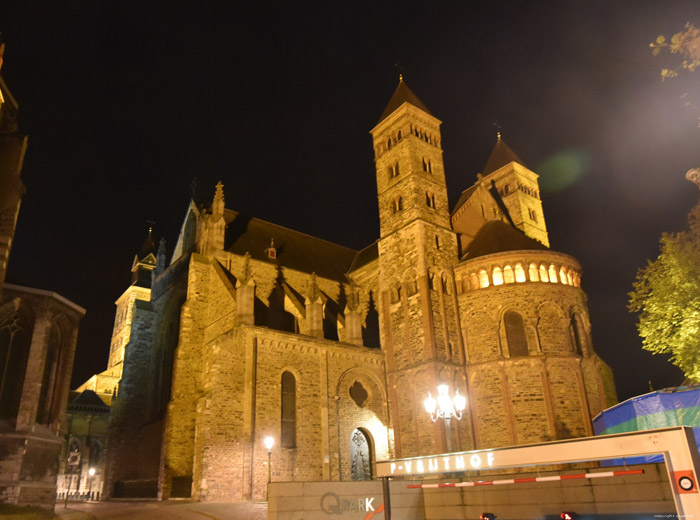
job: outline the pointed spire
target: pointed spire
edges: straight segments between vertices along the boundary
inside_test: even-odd
[[[223,183],[219,181],[216,186],[216,190],[212,206],[212,213],[215,221],[219,219],[224,213],[225,204],[224,197],[223,187]]]
[[[139,251],[138,256],[139,260],[143,259],[150,254],[156,252],[155,242],[153,235],[153,226],[155,223],[151,221],[148,221],[149,226],[147,236],[145,240]]]
[[[482,174],[485,176],[495,171],[512,162],[516,162],[521,165],[525,166],[524,162],[511,150],[502,138],[500,131],[497,134],[497,141],[483,169]]]
[[[426,107],[410,89],[403,80],[403,74],[399,74],[399,83],[390,100],[379,119],[378,123],[380,123],[406,102],[411,104],[431,115],[431,112]]]

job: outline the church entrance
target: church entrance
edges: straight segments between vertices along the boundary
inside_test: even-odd
[[[362,429],[355,429],[352,434],[350,444],[351,470],[351,477],[353,481],[367,480],[371,480],[371,448],[368,435]]]

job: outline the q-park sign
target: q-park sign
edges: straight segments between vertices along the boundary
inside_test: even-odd
[[[382,510],[381,506],[375,511],[374,501],[375,497],[342,498],[333,492],[326,492],[320,499],[321,510],[328,515],[341,515],[349,512],[378,512]]]

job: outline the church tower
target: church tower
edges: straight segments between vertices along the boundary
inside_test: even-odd
[[[458,260],[457,235],[451,230],[440,134],[440,120],[434,117],[401,78],[399,84],[375,128],[371,131],[374,146],[380,223],[380,238],[378,242],[381,307],[380,324],[383,345],[387,355],[387,375],[390,408],[397,457],[443,452],[450,446],[453,450],[471,448],[467,416],[462,422],[452,421],[452,431],[445,431],[442,422],[433,423],[422,405],[430,392],[434,395],[439,384],[448,384],[451,392],[466,393],[463,348],[460,338],[452,267]]]

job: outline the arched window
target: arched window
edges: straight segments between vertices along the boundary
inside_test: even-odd
[[[540,265],[539,271],[540,279],[543,282],[547,282],[550,280],[549,279],[546,267],[544,265]]]
[[[567,280],[569,285],[574,285],[573,281],[573,277],[571,271],[567,271],[566,276],[567,276]]]
[[[587,343],[587,336],[583,324],[581,317],[578,313],[573,313],[571,317],[571,326],[573,331],[574,339],[574,344],[575,352],[580,355],[583,355],[586,350],[585,346]]]
[[[493,269],[492,278],[494,287],[495,286],[502,285],[504,282],[502,271],[499,267],[497,267]]]
[[[5,316],[4,321],[0,323],[0,419],[7,419],[14,420],[17,414],[21,397],[25,374],[25,370],[19,370],[15,367],[26,367],[27,359],[31,342],[31,323],[20,314],[18,306],[13,301],[0,306],[0,316]]]
[[[387,141],[387,149],[390,149],[391,147],[391,139],[390,137]]]
[[[427,164],[425,158],[422,158],[422,165],[423,171],[427,172],[428,170]]]
[[[474,290],[479,288],[479,280],[476,274],[477,273],[471,273],[469,278],[470,284],[470,290]]]
[[[565,269],[563,268],[565,267],[561,267],[559,273],[559,278],[562,284],[566,284],[568,283]]]
[[[429,159],[427,163],[428,168],[428,172],[432,174],[433,170],[432,169],[432,163]]]
[[[505,283],[513,283],[515,282],[515,278],[514,276],[512,267],[510,265],[506,265],[503,272],[504,278]]]
[[[482,289],[489,286],[489,281],[488,274],[485,270],[481,269],[479,273],[479,285]]]
[[[506,333],[506,336],[511,357],[522,356],[527,356],[529,353],[523,318],[520,314],[514,311],[507,311],[504,316],[504,321]]]
[[[549,279],[550,283],[557,283],[557,275],[555,266],[550,264],[548,273],[549,275]]]
[[[526,277],[525,272],[522,265],[519,263],[515,265],[515,281],[518,283],[522,283],[526,281]]]
[[[281,433],[280,437],[282,447],[287,448],[296,448],[296,381],[294,376],[290,371],[285,371],[282,376],[281,407]]]
[[[401,140],[402,138],[402,134],[401,130],[399,130],[397,136],[398,140]]]
[[[537,266],[534,264],[530,264],[529,269],[529,273],[530,281],[535,282],[539,282],[539,276]]]

